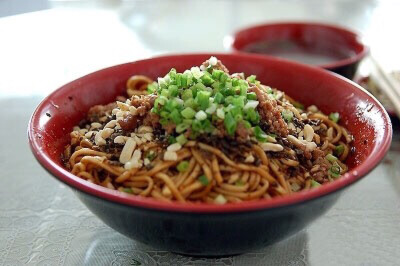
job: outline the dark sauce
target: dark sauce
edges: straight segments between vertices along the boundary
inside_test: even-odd
[[[311,65],[322,65],[331,63],[348,58],[354,55],[354,51],[349,50],[333,43],[315,42],[297,42],[289,40],[282,40],[278,41],[262,41],[249,44],[243,48],[243,51],[253,53],[270,55]]]

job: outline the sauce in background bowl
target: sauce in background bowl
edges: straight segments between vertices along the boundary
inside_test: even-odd
[[[324,68],[337,73],[350,79],[354,77],[358,65],[368,52],[368,48],[360,41],[360,36],[353,32],[336,26],[324,24],[301,22],[295,22],[293,23],[285,23],[267,24],[246,28],[235,33],[233,38],[232,49],[237,52],[263,54],[278,57]]]

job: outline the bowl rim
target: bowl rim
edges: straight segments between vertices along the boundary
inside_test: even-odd
[[[296,26],[311,26],[330,29],[340,34],[351,35],[353,36],[355,41],[362,47],[361,51],[349,57],[329,63],[313,65],[319,67],[330,70],[342,67],[353,64],[362,60],[369,52],[369,48],[362,40],[362,36],[361,34],[350,29],[342,26],[322,22],[304,21],[279,21],[281,22],[262,23],[251,25],[240,29],[236,31],[232,34],[232,39],[230,47],[234,52],[239,53],[256,54],[240,50],[235,45],[238,35],[250,30],[259,29],[261,30],[265,28],[277,26],[285,26],[289,27]],[[264,56],[266,55],[260,54],[258,54]]]
[[[329,195],[350,185],[359,180],[375,168],[383,158],[390,146],[392,137],[392,128],[391,121],[385,109],[372,95],[359,85],[335,73],[320,68],[278,58],[269,56],[264,56],[249,54],[207,53],[194,53],[190,54],[171,54],[140,60],[134,61],[135,64],[160,58],[178,58],[194,56],[202,56],[206,57],[215,56],[228,56],[242,58],[252,58],[260,60],[277,61],[282,61],[289,66],[291,65],[304,68],[308,68],[322,75],[329,76],[333,76],[344,81],[361,90],[378,109],[382,112],[385,128],[382,137],[382,145],[360,165],[348,172],[339,179],[315,189],[303,191],[280,197],[269,199],[262,199],[238,203],[227,203],[223,205],[208,203],[192,203],[164,202],[149,198],[129,195],[125,193],[103,187],[86,181],[74,175],[64,168],[60,166],[48,156],[46,155],[41,146],[38,139],[34,137],[40,124],[40,115],[43,111],[52,101],[52,97],[71,84],[92,75],[95,75],[105,70],[132,64],[132,62],[113,66],[101,69],[81,77],[62,86],[54,91],[41,101],[33,113],[29,121],[27,130],[29,143],[32,153],[43,168],[60,181],[66,184],[74,189],[98,198],[128,206],[152,210],[183,213],[234,213],[265,210],[292,205],[295,205]]]

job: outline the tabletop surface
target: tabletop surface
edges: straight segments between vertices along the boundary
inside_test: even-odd
[[[0,18],[0,139],[0,222],[0,265],[249,265],[399,265],[400,237],[400,168],[400,140],[397,127],[391,149],[380,165],[361,181],[344,191],[335,205],[323,216],[306,229],[290,238],[268,247],[238,256],[212,259],[185,257],[149,247],[126,238],[105,225],[81,204],[70,189],[58,182],[42,169],[32,156],[27,143],[26,129],[29,118],[37,104],[49,93],[61,85],[78,77],[104,67],[170,52],[213,51],[217,52],[226,51],[230,33],[239,28],[264,21],[289,20],[315,20],[339,24],[361,32],[386,63],[398,67],[400,56],[395,48],[400,43],[395,28],[399,21],[394,10],[400,7],[395,1],[284,1],[249,1],[113,1],[109,0],[98,6],[73,4],[61,5],[55,2],[53,9],[9,17]]]

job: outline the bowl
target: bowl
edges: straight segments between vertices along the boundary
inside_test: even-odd
[[[33,114],[29,123],[28,134],[31,149],[38,162],[53,176],[70,187],[84,204],[107,225],[124,235],[155,248],[183,254],[202,256],[224,256],[242,253],[257,249],[284,239],[298,232],[324,213],[334,204],[343,189],[358,181],[373,169],[381,160],[390,146],[392,131],[390,119],[382,106],[374,97],[359,86],[337,75],[322,69],[272,57],[243,54],[215,54],[231,71],[257,75],[259,81],[282,90],[306,105],[316,104],[326,113],[340,110],[342,122],[355,137],[354,152],[347,161],[350,170],[341,178],[319,188],[292,194],[287,196],[240,203],[229,203],[224,205],[184,203],[169,203],[141,197],[129,195],[93,184],[73,175],[63,167],[60,157],[65,145],[69,142],[69,132],[84,117],[91,106],[98,104],[104,104],[114,101],[116,96],[124,93],[126,80],[133,74],[143,74],[155,79],[159,76],[163,76],[173,67],[180,71],[200,64],[211,56],[211,54],[188,54],[158,57],[115,66],[98,71],[78,79],[59,88],[42,101]]]
[[[353,78],[360,62],[368,54],[368,49],[361,41],[359,35],[349,30],[337,26],[317,23],[297,22],[281,22],[283,23],[266,24],[250,27],[241,30],[233,34],[232,50],[238,52],[242,52],[264,54],[280,57],[313,65],[332,71],[350,79]]]

